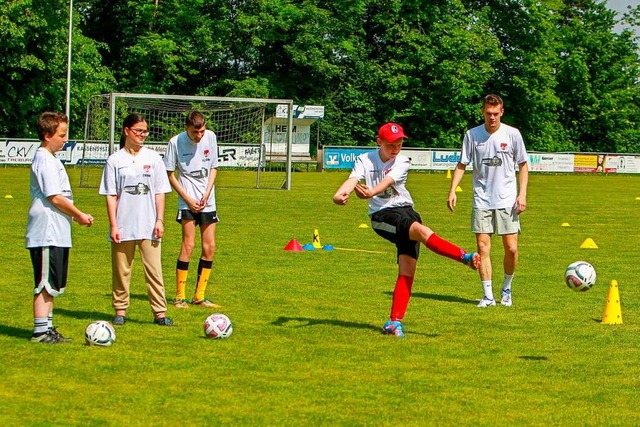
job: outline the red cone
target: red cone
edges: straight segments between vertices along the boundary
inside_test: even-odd
[[[303,251],[303,249],[301,245],[297,240],[293,239],[289,241],[289,242],[283,249],[283,250],[288,251]]]

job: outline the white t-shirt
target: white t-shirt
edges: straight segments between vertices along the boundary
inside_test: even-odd
[[[523,139],[518,129],[508,125],[501,123],[497,131],[490,135],[486,130],[484,124],[471,129],[465,134],[461,154],[460,162],[465,165],[473,162],[473,208],[487,210],[492,209],[511,208],[515,204],[517,193],[516,165],[528,162],[528,156]]]
[[[33,157],[30,173],[30,195],[32,199],[28,216],[26,239],[26,248],[55,246],[60,247],[72,247],[71,228],[72,217],[64,213],[54,206],[47,198],[56,195],[61,195],[68,198],[73,204],[72,190],[66,171],[61,161],[43,147],[39,147]]]
[[[368,187],[372,188],[380,182],[388,175],[394,179],[394,184],[382,193],[375,196],[369,199],[369,207],[368,214],[371,215],[380,210],[388,208],[406,206],[413,206],[413,201],[408,191],[405,186],[410,166],[410,158],[400,154],[394,159],[384,162],[380,159],[379,151],[369,152],[359,155],[356,160],[352,171],[349,178],[356,178],[359,180],[364,180]]]
[[[217,139],[214,132],[207,130],[198,144],[191,140],[186,132],[181,133],[170,140],[167,146],[164,162],[167,171],[177,171],[177,178],[187,194],[197,200],[201,199],[207,187],[210,171],[218,167],[218,158]],[[215,187],[211,192],[203,212],[211,212],[216,211],[215,192]],[[183,210],[190,209],[183,198],[179,196],[178,209]]]
[[[104,195],[118,195],[116,211],[117,226],[120,233],[121,241],[142,240],[159,240],[154,237],[154,229],[156,221],[156,207],[155,198],[156,194],[171,192],[171,188],[161,156],[156,152],[143,146],[136,156],[132,155],[123,148],[108,157],[103,173],[99,194]]]

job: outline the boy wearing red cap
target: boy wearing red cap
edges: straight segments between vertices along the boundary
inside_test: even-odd
[[[475,270],[479,267],[480,257],[476,252],[468,253],[456,245],[441,238],[428,227],[422,224],[420,216],[413,208],[413,201],[405,185],[410,167],[410,159],[400,153],[406,135],[401,126],[395,123],[387,123],[379,129],[377,141],[380,149],[359,156],[349,177],[340,187],[333,197],[334,204],[346,205],[353,190],[359,198],[369,200],[369,213],[373,230],[379,235],[397,246],[398,276],[394,291],[390,317],[383,327],[383,333],[392,334],[400,338],[405,336],[402,321],[409,302],[421,242],[433,252],[465,264]]]

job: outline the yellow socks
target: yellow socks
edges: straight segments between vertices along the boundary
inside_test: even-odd
[[[195,301],[202,301],[205,297],[205,291],[207,286],[211,271],[212,267],[212,261],[208,261],[200,259],[198,267],[198,275],[196,291],[195,296]]]
[[[178,260],[176,267],[176,295],[175,299],[178,301],[186,299],[186,285],[188,274],[189,262],[185,262]]]

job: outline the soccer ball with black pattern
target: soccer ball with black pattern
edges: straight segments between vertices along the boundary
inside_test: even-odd
[[[205,319],[204,326],[204,332],[207,338],[212,338],[217,339],[226,338],[230,336],[233,332],[233,328],[232,324],[230,320],[225,314],[216,313],[209,316]]]
[[[588,291],[596,283],[596,272],[593,266],[589,263],[585,261],[576,261],[568,266],[565,272],[565,282],[569,288],[575,291]]]
[[[85,331],[85,342],[87,345],[106,346],[111,346],[115,342],[116,336],[115,330],[109,322],[100,320],[92,322],[88,325]]]

